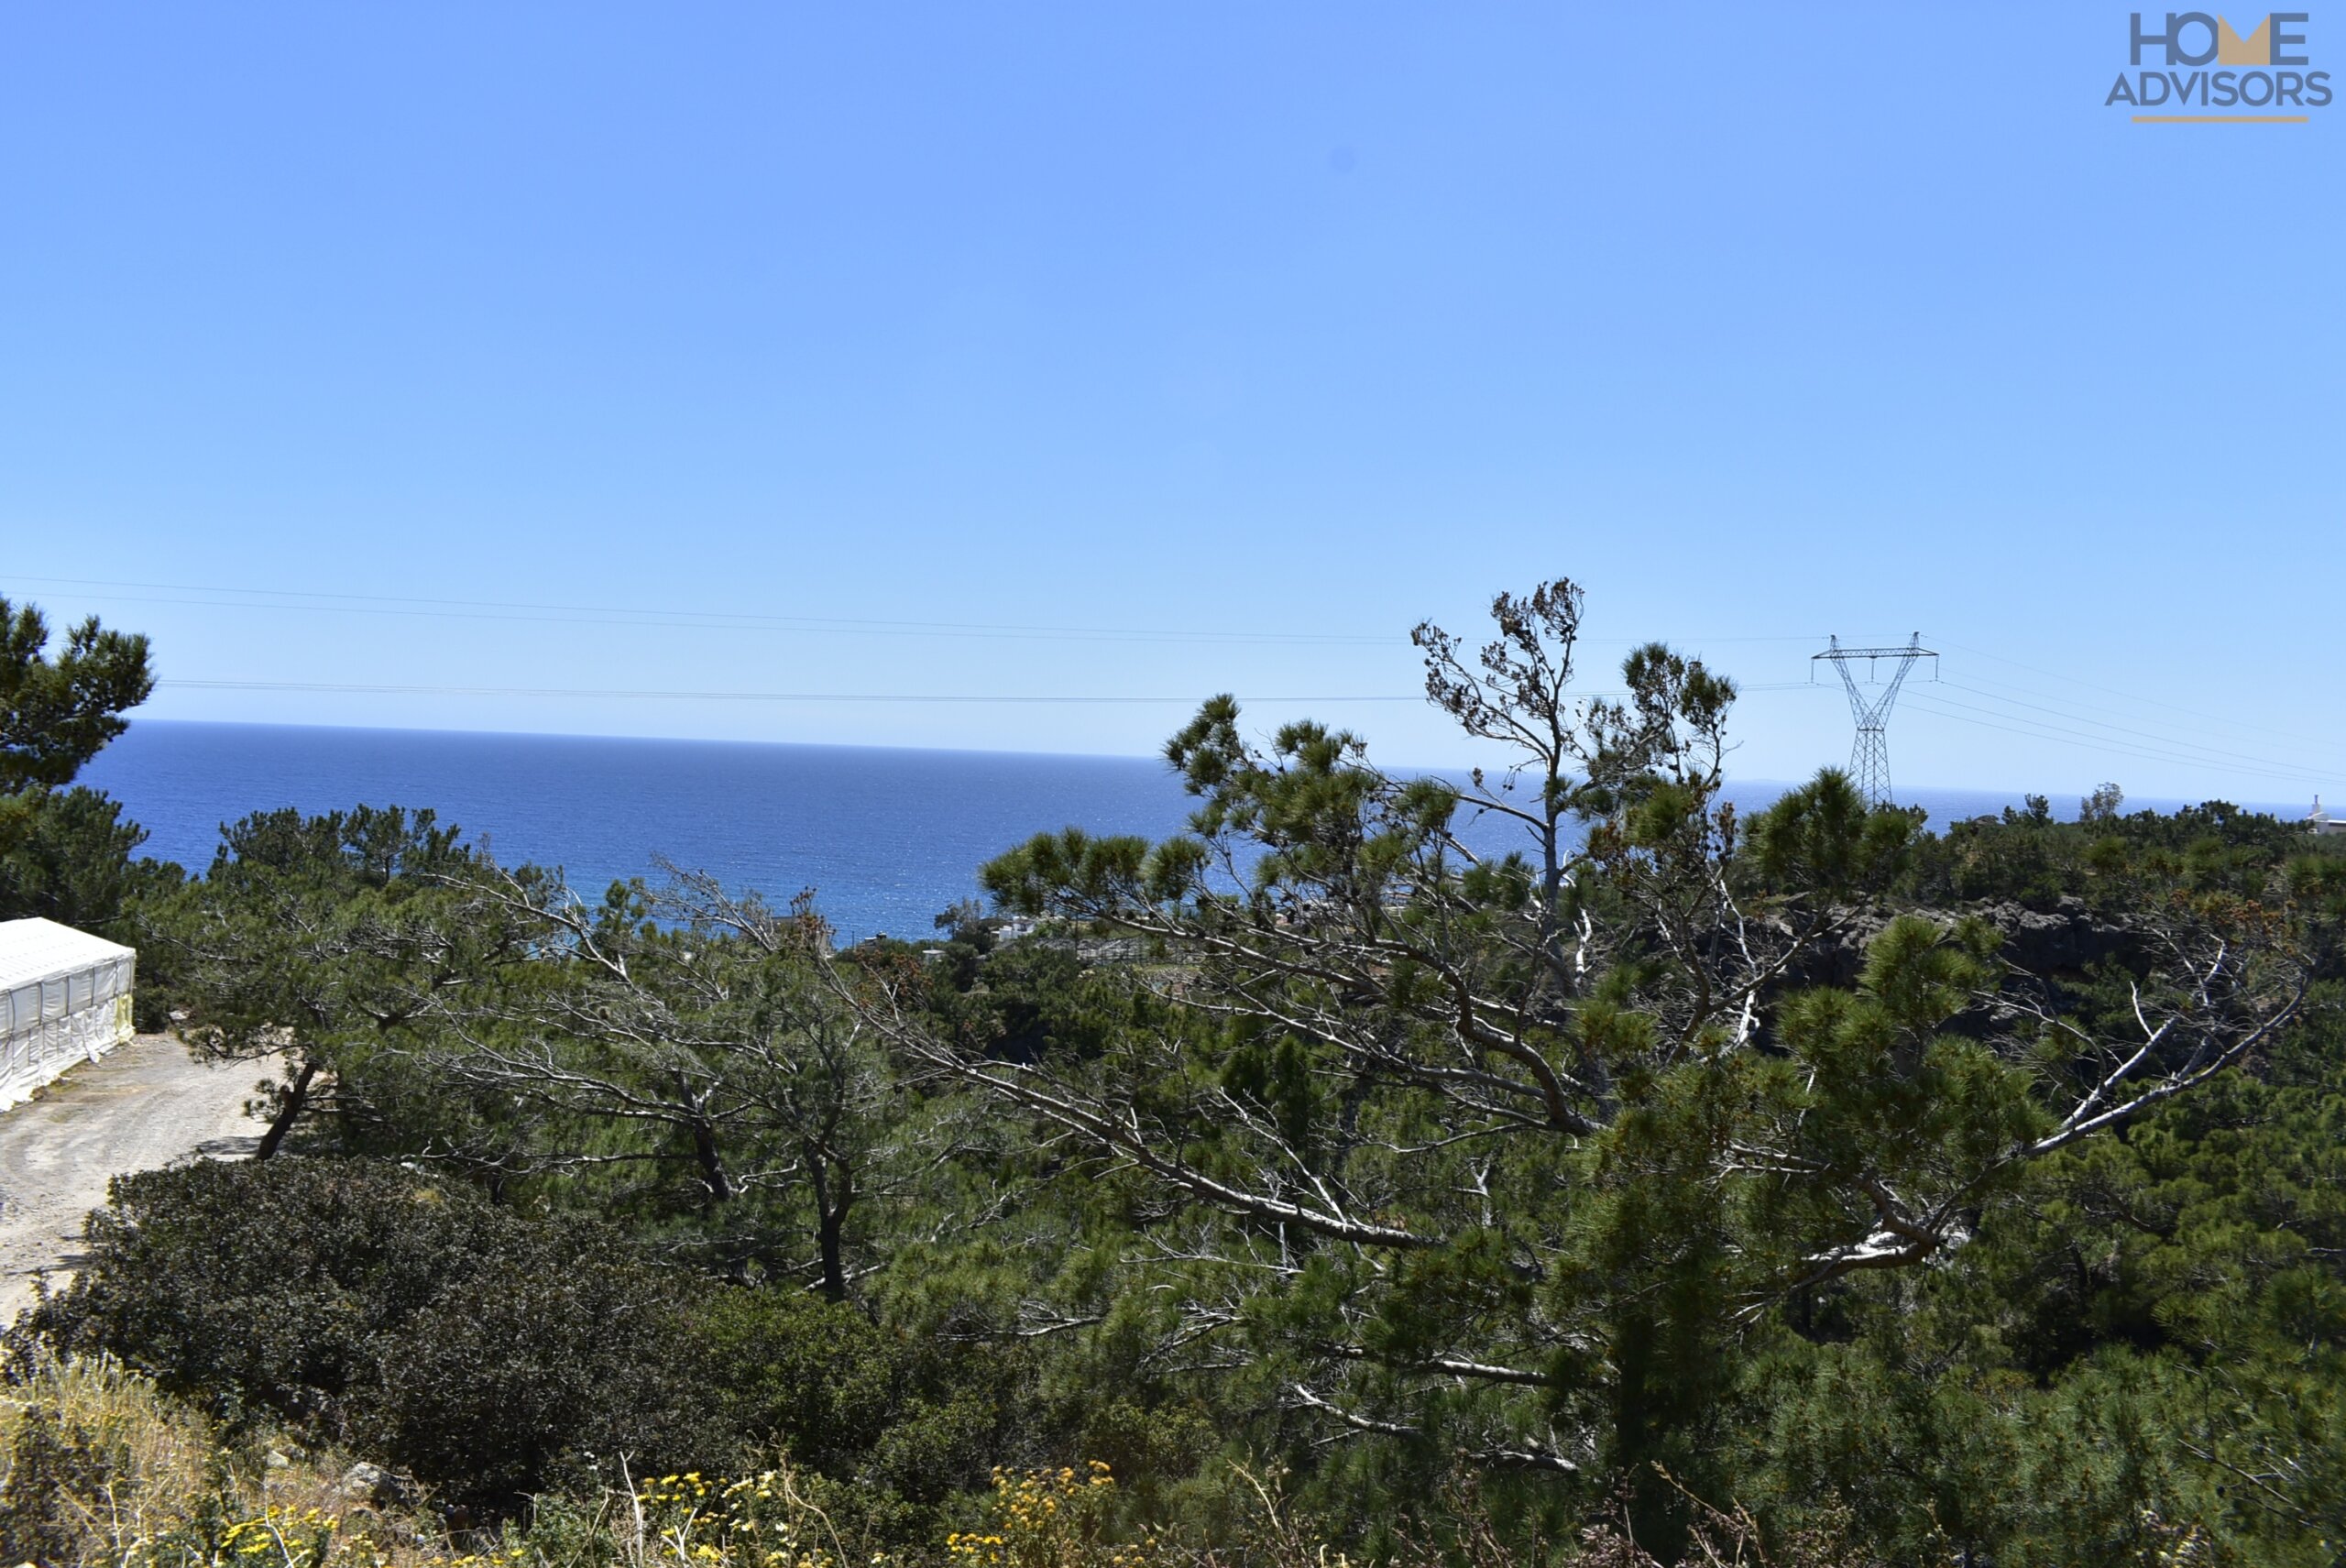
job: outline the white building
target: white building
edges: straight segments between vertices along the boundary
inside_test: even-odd
[[[2333,820],[2317,795],[2311,809],[2304,820],[2313,833],[2319,835],[2346,832],[2346,820]]]
[[[131,1036],[136,951],[45,918],[0,921],[0,1110],[21,1102],[79,1060],[93,1060]]]

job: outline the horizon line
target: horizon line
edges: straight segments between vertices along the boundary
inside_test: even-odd
[[[141,724],[205,728],[252,728],[537,740],[597,741],[630,744],[817,749],[841,751],[925,752],[932,754],[1164,763],[1161,752],[1092,752],[914,745],[900,743],[752,739],[735,737],[635,735],[577,731],[429,728],[417,726],[318,723],[258,719],[214,719],[150,717],[132,720],[132,730]],[[2074,793],[2083,796],[2092,788],[2031,789],[2024,786],[1923,784],[1912,788],[1925,793],[2011,795],[2019,800],[2038,793],[2053,799]],[[2127,799],[2191,806],[2220,800],[2237,806],[2280,806],[2281,800],[2259,801],[2249,795],[2202,795],[2198,797],[2153,794]],[[1470,762],[1442,763],[1388,763],[1387,772],[1403,774],[1423,774],[1477,766]],[[1814,772],[1805,779],[1727,775],[1727,784],[1799,788],[1814,778]],[[1840,764],[1820,763],[1817,773]]]

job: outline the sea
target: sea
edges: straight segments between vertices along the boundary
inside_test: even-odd
[[[808,888],[841,938],[931,936],[937,915],[962,900],[981,897],[978,867],[1037,833],[1076,825],[1094,833],[1162,837],[1181,829],[1196,803],[1159,759],[477,732],[137,720],[84,769],[79,782],[112,794],[149,834],[142,853],[200,872],[211,863],[224,825],[256,811],[293,806],[311,813],[361,805],[430,807],[505,861],[558,865],[591,898],[611,881],[654,875],[660,859],[781,903]],[[1934,825],[2022,805],[2023,792],[1913,789],[1901,802],[1925,806]],[[1756,779],[1733,783],[1727,793],[1746,811],[1760,809],[1790,786]],[[1512,845],[1511,828],[1487,818],[1469,836],[1478,850]],[[2077,801],[2055,799],[2055,809],[2074,816]],[[2129,801],[2129,809],[2183,804]]]

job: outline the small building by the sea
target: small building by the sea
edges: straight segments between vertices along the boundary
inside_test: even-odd
[[[21,1102],[79,1060],[93,1061],[131,1036],[136,950],[55,922],[38,917],[0,921],[0,1110]]]
[[[2309,830],[2318,835],[2346,833],[2346,820],[2332,818],[2317,795],[2305,821]]]

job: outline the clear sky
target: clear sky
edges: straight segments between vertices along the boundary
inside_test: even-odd
[[[1847,754],[1846,701],[1800,684],[1826,633],[1940,649],[1941,685],[1910,685],[1890,733],[1896,776],[1918,784],[2286,800],[2346,792],[2341,156],[2346,105],[2293,126],[2136,125],[2103,100],[2127,60],[2128,10],[2115,5],[1011,4],[593,5],[7,6],[0,24],[0,592],[151,632],[169,683],[148,707],[165,717],[1144,753],[1209,692],[1301,698],[1406,762],[1458,755],[1436,718],[1397,697],[1418,689],[1406,630],[1421,617],[1470,627],[1493,591],[1570,574],[1589,591],[1594,686],[1629,639],[1667,638],[1743,679],[1741,773],[1794,777]],[[2312,9],[2305,49],[2346,79],[2346,5]],[[988,698],[883,703],[579,694],[707,692]],[[1003,703],[1000,696],[1178,698],[1178,702]]]

